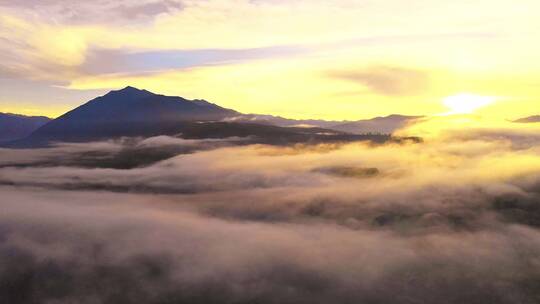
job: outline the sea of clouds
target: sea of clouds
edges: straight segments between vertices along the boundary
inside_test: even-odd
[[[455,131],[418,143],[357,143],[278,146],[255,144],[240,138],[217,140],[189,140],[162,136],[153,138],[56,145],[50,148],[27,150],[0,149],[0,299],[8,303],[371,303],[540,303],[540,138],[536,129],[505,128]]]

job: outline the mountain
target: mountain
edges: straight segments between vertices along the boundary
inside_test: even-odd
[[[369,133],[382,134],[391,134],[414,120],[421,118],[421,116],[415,116],[393,115],[364,120],[352,121],[337,121],[315,120],[301,120],[287,119],[282,117],[269,115],[243,114],[238,116],[228,117],[224,120],[231,122],[244,122],[279,126],[284,127],[317,127],[355,134],[365,134]]]
[[[315,119],[301,120],[289,119],[278,116],[269,115],[251,114],[239,114],[241,115],[228,117],[224,120],[228,122],[247,123],[254,123],[258,124],[271,125],[283,127],[312,127],[327,128],[340,122],[336,121],[314,120]]]
[[[15,114],[4,113],[0,113],[0,142],[5,142],[14,140],[26,137],[40,127],[44,125],[50,121],[50,119],[46,117],[40,116],[27,116]]]
[[[420,116],[388,115],[390,116],[378,117],[372,119],[350,122],[339,124],[329,127],[330,129],[356,134],[378,133],[383,134],[392,134],[397,130],[418,119],[423,116]]]
[[[46,146],[53,142],[82,142],[122,137],[147,137],[161,135],[180,135],[184,138],[200,139],[205,138],[250,137],[252,142],[278,144],[286,144],[302,142],[316,143],[320,142],[366,140],[381,142],[394,139],[389,135],[396,129],[415,117],[393,115],[388,117],[354,122],[342,122],[318,120],[294,120],[268,115],[243,114],[202,100],[188,100],[181,97],[166,96],[130,87],[110,92],[103,96],[94,99],[45,124],[25,138],[7,143],[1,146],[17,148],[26,148]]]
[[[175,131],[179,124],[202,121],[218,121],[232,115],[239,115],[235,111],[221,107],[203,100],[188,100],[183,98],[155,94],[145,90],[141,90],[131,87],[127,87],[121,90],[112,91],[103,96],[96,98],[48,123],[31,134],[27,139],[34,142],[57,141],[83,141],[123,136],[149,136],[163,134],[168,134]]]
[[[540,122],[540,115],[536,115],[528,117],[519,119],[514,121],[514,122],[521,123],[536,123]]]

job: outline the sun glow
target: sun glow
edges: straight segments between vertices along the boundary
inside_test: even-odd
[[[476,111],[481,108],[489,105],[495,102],[496,98],[491,96],[484,96],[466,93],[450,96],[443,99],[443,104],[450,109],[449,111],[441,115],[471,114]]]

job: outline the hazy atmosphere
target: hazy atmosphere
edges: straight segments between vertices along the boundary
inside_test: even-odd
[[[372,1],[236,0],[0,1],[0,302],[13,304],[244,303],[503,304],[534,304],[540,302],[540,108],[538,5],[536,1]]]
[[[203,98],[245,113],[274,114],[290,118],[361,119],[397,113],[411,115],[437,114],[447,110],[440,102],[443,98],[461,93],[470,93],[497,97],[500,101],[483,111],[503,119],[515,119],[534,114],[540,94],[538,82],[540,64],[536,58],[540,48],[537,14],[540,4],[537,0],[522,0],[518,3],[505,0],[409,0],[291,0],[124,0],[118,1],[0,0],[0,49],[2,54],[0,88],[0,111],[55,117],[89,99],[112,89],[131,85],[165,94],[182,96],[190,99]]]

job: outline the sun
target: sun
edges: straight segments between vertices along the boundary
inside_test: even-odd
[[[471,114],[481,108],[489,105],[495,102],[496,98],[492,96],[484,96],[467,93],[461,93],[453,96],[449,96],[443,99],[443,104],[450,109],[449,111],[441,115]]]

